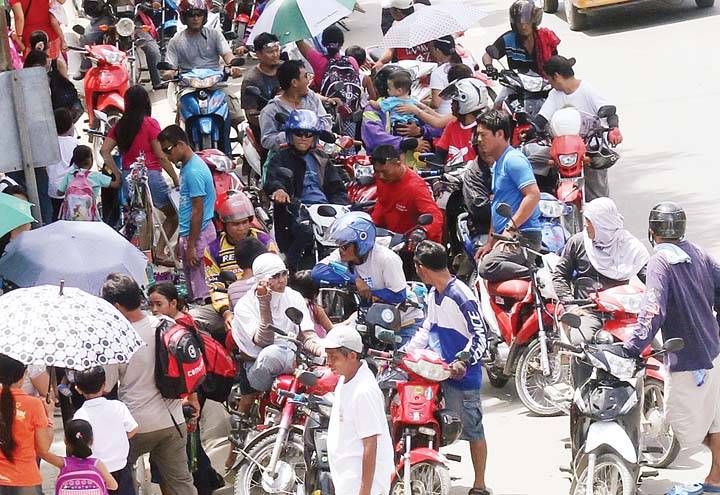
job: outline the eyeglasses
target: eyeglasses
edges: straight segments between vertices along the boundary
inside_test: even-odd
[[[293,135],[302,138],[311,138],[315,136],[315,133],[307,131],[297,131],[293,132]]]
[[[174,147],[178,144],[176,143],[168,147],[164,148],[162,148],[163,153],[167,155],[169,155]]]
[[[289,270],[284,270],[280,272],[279,272],[274,275],[273,275],[269,278],[272,280],[276,280],[284,277],[288,277],[289,275]]]
[[[186,17],[203,17],[206,15],[206,11],[198,9],[192,9],[194,10],[190,10],[186,13]]]

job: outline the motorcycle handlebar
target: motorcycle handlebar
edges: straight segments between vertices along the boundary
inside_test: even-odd
[[[389,360],[393,359],[393,357],[392,353],[377,350],[373,349],[368,349],[367,354],[369,356],[376,357],[381,359],[385,359]]]
[[[580,347],[560,341],[555,341],[552,345],[562,349],[564,349],[574,353],[582,353],[583,349]]]
[[[590,299],[571,299],[567,300],[563,300],[562,303],[565,305],[584,305],[593,304],[594,302]]]

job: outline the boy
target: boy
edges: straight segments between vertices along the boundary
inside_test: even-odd
[[[419,101],[414,97],[411,96],[412,78],[407,71],[396,71],[387,77],[389,97],[375,101],[369,101],[374,108],[379,109],[390,114],[391,125],[394,133],[396,125],[406,125],[410,123],[421,125],[421,123],[414,115],[407,113],[401,113],[396,109],[401,105],[418,105]]]
[[[83,406],[75,413],[73,419],[82,419],[87,421],[91,424],[94,436],[93,449],[93,456],[103,462],[118,484],[118,489],[109,493],[120,495],[135,495],[132,473],[127,463],[127,459],[129,451],[129,439],[137,433],[138,425],[125,404],[117,400],[108,400],[104,397],[106,376],[103,367],[97,366],[88,370],[75,373],[75,386],[85,399]]]

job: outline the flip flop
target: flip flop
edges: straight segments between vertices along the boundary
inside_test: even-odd
[[[704,493],[720,493],[720,486],[716,485],[712,485],[704,483],[701,485],[704,491]]]
[[[705,486],[698,483],[694,484],[686,485],[676,485],[669,491],[664,495],[702,495]],[[718,489],[718,493],[720,493],[720,489]]]

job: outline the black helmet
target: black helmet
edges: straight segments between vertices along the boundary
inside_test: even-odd
[[[518,23],[531,23],[534,29],[538,27],[542,19],[543,12],[541,8],[536,5],[532,0],[516,0],[511,6],[509,10],[509,15],[511,27],[513,31],[516,31]]]
[[[408,73],[412,79],[412,74],[401,67],[397,65],[389,64],[382,67],[376,74],[373,81],[375,87],[377,91],[379,97],[388,97],[388,87],[387,80],[390,75],[399,71],[404,71]]]
[[[685,236],[686,224],[686,215],[681,206],[674,202],[668,201],[656,204],[651,210],[649,216],[649,240],[653,243],[653,234],[663,239],[672,240],[680,240]]]
[[[454,412],[449,409],[442,409],[436,412],[436,418],[440,426],[441,432],[441,447],[450,445],[456,441],[460,436],[462,432],[462,420]]]
[[[587,138],[586,147],[587,156],[592,159],[591,160],[587,167],[598,170],[606,169],[611,167],[619,160],[620,156],[616,151],[612,149],[607,138],[607,133],[598,134],[596,133]]]

